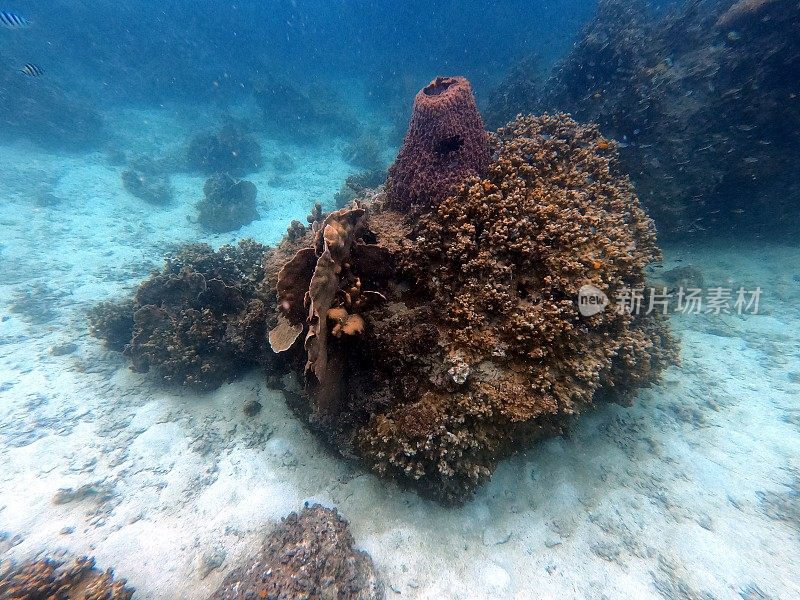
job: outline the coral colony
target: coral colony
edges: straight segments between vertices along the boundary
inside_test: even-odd
[[[278,248],[269,249],[251,241],[217,252],[203,246],[187,247],[140,287],[132,304],[97,307],[92,329],[123,350],[138,371],[154,370],[163,380],[210,390],[232,377],[243,364],[261,363],[271,371],[295,371],[301,386],[285,390],[292,409],[345,456],[357,456],[367,468],[445,503],[462,503],[488,480],[500,459],[544,436],[558,434],[570,418],[602,399],[628,400],[637,389],[656,380],[678,353],[663,315],[610,311],[584,316],[578,309],[578,293],[589,284],[613,297],[618,291],[644,286],[644,268],[659,257],[652,223],[642,210],[628,178],[620,172],[615,148],[594,127],[580,125],[564,115],[518,118],[492,135],[484,130],[467,80],[439,77],[417,95],[410,128],[384,189],[366,192],[345,207],[326,215],[318,207],[309,217],[309,228],[296,221]]]

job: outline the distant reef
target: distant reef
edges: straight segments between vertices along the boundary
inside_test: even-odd
[[[261,146],[255,136],[247,132],[243,126],[234,122],[227,122],[219,130],[206,132],[198,134],[191,139],[186,150],[186,165],[190,171],[198,171],[207,175],[222,173],[238,177],[260,170],[263,165],[263,158]]]
[[[361,133],[361,125],[355,114],[346,108],[346,104],[334,88],[319,82],[298,81],[275,75],[264,75],[253,81],[253,92],[255,101],[261,110],[266,133],[272,137],[300,144],[314,143],[327,137],[334,136],[354,137]]]
[[[206,181],[204,187],[204,198],[197,204],[198,216],[198,221],[205,229],[215,232],[224,232],[236,230],[258,219],[259,215],[256,207],[257,188],[252,182],[244,180],[236,181],[225,173],[220,173],[213,176]]]
[[[564,114],[519,117],[492,134],[485,131],[468,82],[458,77],[437,78],[417,95],[409,131],[384,188],[361,188],[358,197],[327,215],[318,203],[304,224],[294,220],[281,244],[271,249],[250,240],[215,252],[208,246],[185,247],[139,287],[134,299],[119,305],[100,305],[92,314],[92,331],[129,357],[135,370],[154,370],[164,381],[212,390],[247,365],[260,365],[271,374],[296,374],[283,379],[287,401],[296,414],[343,456],[358,458],[366,468],[446,504],[464,503],[490,477],[500,460],[544,437],[560,434],[573,417],[603,401],[631,402],[639,389],[658,381],[663,371],[677,360],[678,347],[663,316],[627,311],[616,305],[585,315],[578,307],[579,292],[588,286],[613,298],[645,285],[645,268],[660,258],[655,231],[619,161],[617,146],[593,126],[580,124]]]
[[[678,3],[665,14],[655,14],[643,0],[600,0],[594,20],[587,24],[570,53],[547,76],[535,61],[528,60],[513,68],[504,82],[491,95],[484,111],[495,126],[521,112],[566,111],[579,121],[598,123],[601,133],[616,140],[622,166],[629,173],[645,206],[657,223],[662,237],[681,238],[734,231],[773,236],[796,231],[800,185],[796,176],[800,153],[800,40],[800,4],[790,0],[692,0]]]

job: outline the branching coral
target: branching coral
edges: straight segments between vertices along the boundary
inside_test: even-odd
[[[451,187],[471,176],[483,174],[489,162],[488,139],[468,81],[462,77],[439,77],[419,92],[415,99],[410,125],[397,159],[390,169],[387,184],[390,201],[394,207],[404,210],[415,204],[430,205],[448,193]]]
[[[208,600],[246,600],[260,598],[327,598],[339,600],[378,600],[383,597],[383,587],[377,578],[370,556],[354,548],[354,541],[347,522],[336,511],[315,504],[302,510],[299,514],[291,513],[267,539],[263,549],[254,561],[232,571]]]
[[[107,339],[109,346],[116,349],[122,346],[134,369],[143,372],[153,370],[165,381],[202,389],[213,389],[232,377],[244,366],[266,361],[273,353],[267,353],[266,334],[274,313],[274,297],[261,294],[264,271],[262,262],[268,248],[249,240],[242,240],[238,246],[225,246],[216,252],[205,244],[189,245],[168,259],[164,269],[141,284],[132,303],[122,304],[122,310],[103,304],[92,313],[92,333]],[[123,341],[124,332],[131,320],[133,324],[127,339]]]
[[[0,562],[0,597],[6,600],[127,600],[133,597],[133,590],[126,586],[125,579],[116,581],[112,570],[98,571],[93,558],[82,557],[67,561],[44,559],[27,562],[17,565],[7,561]]]
[[[117,351],[122,352],[131,339],[134,325],[133,315],[134,311],[134,304],[132,299],[118,302],[102,302],[92,308],[88,314],[90,333],[95,337],[104,340],[107,348]]]

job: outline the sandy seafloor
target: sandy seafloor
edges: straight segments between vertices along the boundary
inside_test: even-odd
[[[693,265],[701,270],[707,285],[764,289],[760,316],[673,316],[673,327],[682,339],[682,367],[669,369],[661,385],[641,392],[633,408],[609,405],[582,416],[567,437],[546,441],[505,462],[475,500],[460,508],[442,508],[331,456],[287,409],[280,392],[268,389],[257,371],[208,395],[163,388],[147,376],[130,372],[122,356],[106,350],[87,333],[85,311],[97,302],[129,292],[180,241],[207,241],[217,246],[249,235],[265,243],[276,243],[292,218],[303,219],[314,200],[330,201],[350,169],[340,158],[340,145],[286,148],[302,166],[276,186],[268,158],[279,150],[274,142],[263,140],[267,167],[248,178],[258,185],[261,220],[229,235],[207,236],[191,220],[204,178],[183,174],[172,177],[177,199],[167,208],[155,208],[125,193],[119,180],[122,167],[109,165],[103,152],[65,158],[20,144],[0,147],[0,245],[0,555],[23,558],[43,550],[93,554],[102,568],[113,566],[146,599],[204,599],[239,561],[256,551],[277,520],[310,499],[337,507],[350,522],[358,546],[371,554],[390,598],[799,598],[800,587],[800,248],[745,242],[666,247],[665,267]],[[121,142],[139,152],[162,152],[188,135],[166,110],[162,114],[131,111],[117,117]],[[243,415],[242,404],[256,397],[264,408],[255,419]],[[76,349],[67,355],[53,355],[53,348],[72,343]]]

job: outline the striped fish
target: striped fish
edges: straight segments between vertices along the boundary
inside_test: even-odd
[[[31,24],[26,18],[9,11],[0,11],[0,25],[8,29],[22,29],[27,27]]]
[[[38,77],[44,74],[44,70],[36,64],[31,63],[27,63],[20,69],[20,73],[27,76],[32,77]]]

